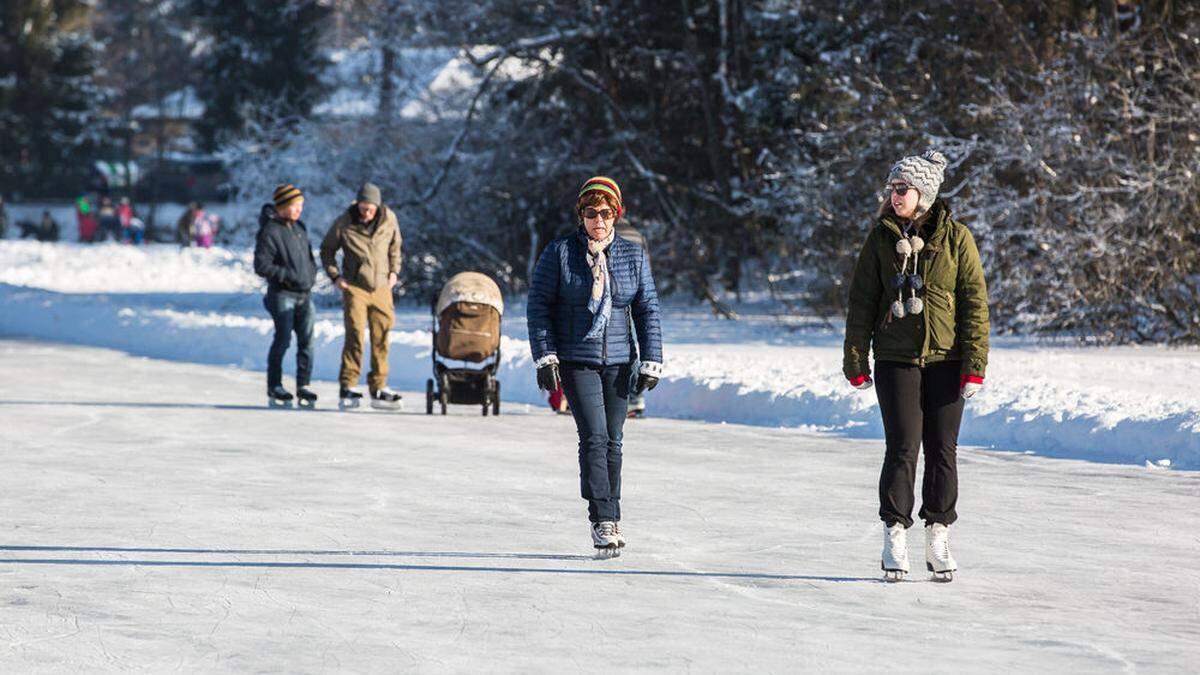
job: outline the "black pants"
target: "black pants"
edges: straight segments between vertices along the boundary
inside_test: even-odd
[[[875,383],[885,431],[886,451],[879,483],[880,517],[888,526],[897,522],[911,528],[916,468],[919,448],[923,445],[925,454],[921,508],[918,515],[928,524],[937,523],[949,525],[955,522],[958,485],[956,458],[958,436],[963,410],[959,383],[961,363],[957,361],[936,363],[924,366],[877,360]]]
[[[632,373],[631,365],[591,366],[574,363],[562,363],[560,367],[563,389],[576,423],[579,440],[578,453],[580,470],[581,496],[588,501],[589,519],[593,522],[620,521],[620,499],[623,427],[627,415]]]
[[[312,341],[315,318],[315,310],[310,293],[298,293],[283,291],[271,291],[264,296],[264,306],[271,315],[274,322],[274,335],[268,354],[268,390],[277,385],[282,385],[282,363],[284,356],[290,345],[291,335],[294,331],[297,338],[297,348],[296,359],[297,365],[296,378],[297,386],[307,386],[311,380],[313,350]]]

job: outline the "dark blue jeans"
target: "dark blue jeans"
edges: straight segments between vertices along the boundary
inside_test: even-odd
[[[620,496],[623,426],[626,418],[631,387],[632,368],[630,364],[614,365],[602,367],[565,362],[560,365],[563,390],[576,423],[579,440],[578,450],[582,497],[588,501],[589,519],[593,522],[620,520]]]
[[[294,331],[297,338],[297,348],[296,359],[297,364],[296,381],[298,387],[308,385],[311,379],[313,354],[312,339],[315,317],[315,310],[310,294],[284,291],[269,291],[264,298],[264,306],[271,315],[274,322],[275,332],[268,354],[268,389],[282,384],[282,363],[284,356],[290,345],[291,335]]]

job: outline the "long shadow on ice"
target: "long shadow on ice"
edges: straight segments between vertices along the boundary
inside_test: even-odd
[[[109,408],[183,409],[249,411],[259,412],[268,410],[297,411],[305,413],[335,413],[342,414],[346,412],[335,407],[337,399],[333,397],[331,403],[309,409],[294,405],[289,408],[273,408],[267,405],[252,405],[160,402],[116,401],[75,401],[27,400],[0,400],[0,406],[92,407]],[[423,409],[419,411],[386,411],[386,414],[397,414],[426,415]],[[365,412],[373,409],[365,402],[360,409]]]
[[[781,574],[748,572],[718,572],[608,568],[560,568],[366,562],[331,562],[127,559],[116,560],[95,558],[0,558],[0,565],[24,565],[111,566],[201,568],[231,568],[381,570],[451,572],[524,573],[689,578],[713,578],[739,580],[846,582],[882,583],[879,578]],[[175,554],[355,556],[435,558],[462,558],[573,561],[592,561],[591,556],[525,553],[321,550],[195,549],[46,546],[0,546],[0,552],[89,553],[142,553]]]

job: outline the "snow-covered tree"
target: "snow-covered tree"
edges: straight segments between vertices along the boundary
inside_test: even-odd
[[[222,0],[191,0],[191,9],[201,20],[206,33],[200,58],[201,78],[198,90],[207,109],[199,127],[205,142],[213,148],[222,134],[235,134],[244,131],[247,120],[259,116],[274,119],[300,118],[306,116],[322,94],[320,75],[327,64],[320,43],[321,32],[329,13],[328,6],[318,0],[246,0],[242,2],[226,2]]]
[[[106,136],[99,110],[104,101],[93,80],[94,52],[87,27],[92,2],[79,1],[7,0],[0,9],[0,178],[6,191],[16,191],[29,195],[57,195],[84,188],[91,169],[90,158]]]

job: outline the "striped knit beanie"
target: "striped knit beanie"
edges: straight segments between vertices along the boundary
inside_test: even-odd
[[[293,201],[302,198],[303,195],[300,189],[291,184],[281,184],[274,189],[273,200],[276,208],[280,208]]]
[[[595,176],[587,180],[583,185],[578,195],[577,199],[579,199],[589,192],[598,191],[603,193],[615,199],[617,206],[617,216],[618,220],[625,212],[620,189],[616,182],[610,178],[603,176]]]
[[[944,179],[944,171],[948,164],[947,158],[941,152],[931,149],[921,155],[904,157],[893,166],[888,176],[888,186],[895,182],[903,182],[919,191],[918,212],[924,213],[933,205]]]

